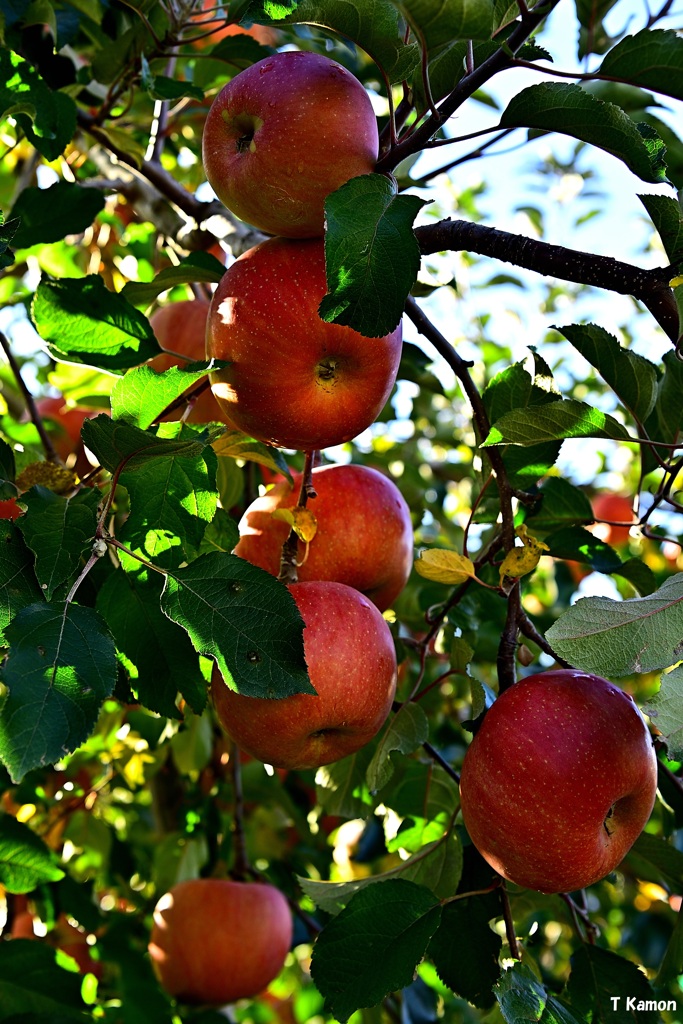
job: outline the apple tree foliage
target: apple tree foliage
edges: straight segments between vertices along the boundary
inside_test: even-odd
[[[20,501],[21,518],[0,520],[1,707],[0,712],[0,1021],[216,1022],[227,1019],[212,1008],[175,1005],[157,986],[145,951],[156,898],[180,879],[224,873],[269,879],[287,895],[296,919],[295,944],[283,973],[262,997],[228,1009],[232,1021],[475,1022],[561,1024],[681,1021],[683,1013],[683,557],[683,339],[683,218],[676,191],[683,186],[683,145],[675,129],[683,98],[681,5],[613,0],[233,0],[202,10],[199,0],[0,0],[0,255],[1,341],[0,502]],[[353,757],[313,772],[277,772],[231,752],[206,699],[212,665],[243,694],[274,699],[309,689],[298,613],[282,583],[232,555],[240,513],[274,475],[302,468],[301,453],[270,449],[221,425],[188,425],[178,417],[206,382],[206,362],[158,374],[148,365],[160,348],[147,318],[158,304],[209,294],[230,260],[261,239],[206,191],[200,156],[203,120],[218,87],[277,46],[317,50],[343,62],[372,92],[383,144],[376,173],[349,181],[327,200],[325,318],[379,336],[404,319],[406,340],[395,393],[376,424],[327,458],[373,465],[390,474],[411,506],[417,566],[390,615],[400,667],[397,707],[378,738]],[[608,676],[633,693],[648,717],[660,758],[660,792],[649,824],[619,869],[586,892],[549,897],[500,884],[471,845],[459,818],[458,771],[474,725],[501,688],[557,662]],[[35,400],[56,393],[92,411],[81,432],[92,463],[81,484],[55,454],[55,423],[41,420]],[[271,25],[270,45],[215,29],[238,23]],[[619,226],[591,246],[581,241],[610,208]],[[598,512],[598,500],[625,495],[619,511]]]

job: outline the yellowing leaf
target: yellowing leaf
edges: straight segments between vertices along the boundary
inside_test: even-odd
[[[306,543],[310,542],[314,537],[317,531],[317,522],[315,514],[306,508],[297,506],[292,509],[278,508],[273,511],[272,516],[275,519],[284,521],[289,524],[299,538]]]
[[[457,553],[443,549],[431,549],[420,553],[415,563],[415,568],[418,573],[425,578],[433,581],[453,585],[463,583],[468,579],[476,576],[474,565],[470,559]]]
[[[56,463],[45,461],[39,461],[27,465],[15,481],[19,491],[24,491],[35,485],[42,485],[57,494],[65,494],[74,489],[78,479],[73,471]]]
[[[537,566],[543,552],[549,550],[548,546],[528,533],[525,524],[521,524],[515,531],[517,535],[522,541],[524,547],[516,547],[508,552],[500,566],[499,572],[501,581],[505,578],[515,579],[532,572]]]

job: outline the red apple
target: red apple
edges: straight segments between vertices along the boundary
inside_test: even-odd
[[[243,34],[249,35],[262,45],[275,46],[278,40],[278,34],[274,29],[256,24],[247,29],[236,23],[226,24],[225,18],[210,18],[211,13],[216,13],[216,0],[202,0],[200,10],[193,14],[188,31],[189,40],[193,46],[203,49],[208,46],[212,46],[225,37]]]
[[[210,306],[210,299],[190,299],[177,301],[157,308],[150,317],[150,323],[161,347],[169,350],[169,354],[161,354],[151,359],[149,365],[159,373],[175,366],[187,365],[184,361],[170,353],[187,356],[191,361],[202,361],[206,359],[205,343],[207,318]],[[187,419],[188,423],[224,422],[225,417],[211,390],[208,388],[197,397]],[[179,407],[166,418],[180,419],[183,409]]]
[[[467,751],[461,773],[461,802],[464,821],[474,845],[496,871],[519,885],[547,893],[573,891],[595,883],[612,871],[621,861],[642,830],[653,808],[657,785],[657,760],[647,725],[631,696],[605,679],[575,670],[555,670],[527,677],[502,693],[490,708]]]
[[[590,527],[591,532],[611,546],[618,548],[628,545],[631,526],[617,524],[637,524],[633,512],[633,500],[626,496],[609,493],[603,493],[596,496],[592,502],[593,513],[598,521],[595,525]]]
[[[230,366],[211,375],[213,392],[232,425],[258,440],[281,447],[302,450],[320,449],[350,440],[373,423],[391,393],[400,360],[402,337],[401,324],[386,337],[369,339],[348,327],[323,322],[318,315],[318,306],[326,291],[324,249],[322,240],[294,241],[276,238],[250,249],[231,265],[219,283],[213,297],[207,323],[206,356],[229,361]]]
[[[286,899],[280,891],[271,885],[205,878],[180,882],[159,900],[154,911],[152,929],[148,949],[154,971],[162,987],[181,1002],[219,1006],[258,994],[280,973],[292,942],[292,918]]]
[[[15,520],[22,515],[22,509],[18,506],[15,498],[11,498],[9,499],[0,501],[0,519],[9,520]]]
[[[409,508],[395,484],[377,470],[361,465],[336,465],[314,468],[311,481],[317,495],[306,503],[317,520],[317,532],[308,545],[298,541],[298,578],[300,582],[315,580],[332,580],[346,584],[365,594],[382,610],[388,608],[405,585],[411,570],[413,558],[413,531]],[[248,507],[239,524],[240,540],[235,549],[237,555],[277,576],[279,572],[282,547],[290,531],[288,523],[271,517],[276,508],[291,509],[297,504],[301,485],[301,475],[296,475],[293,486],[286,481],[277,484]]]
[[[36,403],[36,408],[47,427],[57,455],[80,476],[84,476],[91,471],[93,467],[88,458],[81,437],[81,429],[85,420],[103,413],[106,409],[89,406],[70,406],[62,396],[40,398]]]
[[[277,700],[263,699],[241,695],[229,688],[216,668],[213,673],[211,689],[214,705],[221,725],[240,748],[258,759],[275,767],[294,769],[310,769],[339,760],[357,751],[375,736],[389,715],[395,694],[397,671],[395,649],[388,625],[376,607],[364,596],[344,584],[322,581],[291,584],[289,588],[304,621],[304,651],[311,683],[318,695],[298,694]]]
[[[314,52],[287,51],[264,58],[235,76],[217,95],[206,118],[203,135],[203,163],[207,180],[222,203],[242,220],[269,234],[295,238],[322,236],[324,229],[324,205],[326,197],[351,178],[373,172],[378,156],[378,128],[370,98],[359,81],[339,63]]]

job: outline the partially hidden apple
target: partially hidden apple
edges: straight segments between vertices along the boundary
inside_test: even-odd
[[[226,879],[201,878],[180,882],[160,898],[155,908],[148,950],[154,971],[162,987],[180,1002],[218,1006],[256,995],[268,986],[282,969],[292,941],[292,918],[286,899],[278,889],[269,884],[240,882]]]
[[[461,803],[464,822],[474,845],[496,872],[518,885],[546,893],[569,892],[589,886],[605,877],[620,863],[641,832],[652,811],[657,787],[657,759],[648,728],[632,697],[613,683],[594,675],[570,669],[549,671],[524,678],[502,693],[487,712],[466,753],[461,772]]]
[[[81,437],[81,428],[86,419],[98,416],[108,410],[91,406],[70,405],[63,396],[46,396],[36,401],[36,407],[48,431],[55,450],[60,459],[76,472],[79,477],[84,476],[93,469]]]
[[[225,18],[215,17],[217,8],[215,0],[201,0],[200,9],[193,13],[188,32],[189,40],[193,46],[201,49],[215,44],[225,37],[245,34],[251,37],[263,46],[276,46],[278,39],[277,31],[269,27],[256,24],[248,28],[235,23],[226,24]]]
[[[370,98],[359,81],[340,64],[323,55],[305,51],[286,51],[264,58],[232,78],[217,95],[206,118],[202,141],[204,170],[209,183],[222,203],[242,220],[268,234],[297,238],[322,236],[324,229],[324,203],[327,195],[352,178],[372,172],[377,161],[379,144],[377,122]]]
[[[176,366],[188,365],[181,357],[186,356],[191,361],[206,361],[205,343],[207,319],[211,300],[198,298],[177,301],[157,308],[150,317],[150,323],[161,347],[170,351],[154,357],[148,364],[159,373]],[[190,423],[224,422],[225,416],[209,387],[196,398],[185,421]],[[164,418],[179,419],[184,411],[180,407]]]
[[[334,762],[348,756],[367,744],[377,733],[388,717],[395,694],[397,674],[395,649],[389,627],[376,607],[368,598],[344,584],[326,581],[292,583],[289,588],[304,621],[304,652],[311,683],[317,694],[297,694],[280,699],[264,699],[241,695],[228,687],[216,668],[212,674],[211,692],[218,719],[226,732],[241,750],[274,767],[304,770]]]
[[[401,493],[391,479],[371,467],[349,464],[316,467],[310,479],[317,496],[308,500],[307,507],[315,516],[317,526],[315,535],[308,545],[298,540],[298,581],[331,580],[344,583],[367,595],[382,611],[389,607],[406,584],[413,563],[413,531],[409,508]],[[293,486],[285,479],[249,505],[239,524],[240,538],[234,553],[275,575],[279,575],[282,547],[290,531],[289,523],[272,517],[275,509],[291,509],[297,504],[301,486],[301,474],[296,474]]]
[[[323,449],[352,439],[373,423],[389,397],[398,370],[402,341],[402,324],[382,338],[367,338],[349,327],[324,322],[318,315],[318,306],[326,291],[324,246],[322,240],[295,241],[276,237],[254,247],[238,258],[224,274],[213,295],[207,323],[206,357],[229,361],[229,366],[210,375],[213,392],[231,424],[257,440],[285,448],[304,450]]]

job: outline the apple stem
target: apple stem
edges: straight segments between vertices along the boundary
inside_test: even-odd
[[[240,752],[236,743],[231,742],[229,763],[231,770],[233,789],[233,815],[231,827],[234,851],[233,864],[230,875],[237,880],[243,880],[250,874],[251,870],[247,852],[244,825],[244,802],[240,756]]]
[[[599,934],[599,928],[590,918],[586,907],[579,906],[573,898],[567,893],[560,893],[561,897],[569,909],[573,924],[578,936],[581,940],[591,945],[595,944],[596,939]],[[585,894],[582,890],[582,896],[585,902]]]
[[[298,566],[302,565],[308,555],[308,545],[306,551],[306,556],[300,564],[297,560],[298,550],[298,537],[294,529],[292,529],[283,545],[278,579],[286,584],[296,583],[298,579]],[[305,453],[305,461],[297,508],[305,508],[309,498],[316,498],[316,493],[312,481],[312,472],[319,454],[315,449]]]
[[[500,886],[504,924],[511,957],[517,960],[521,960],[521,954],[515,930],[514,921],[513,921],[508,891],[504,882]]]

